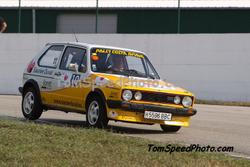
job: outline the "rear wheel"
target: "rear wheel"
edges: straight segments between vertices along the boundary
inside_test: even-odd
[[[22,112],[25,118],[29,120],[34,120],[39,119],[43,111],[43,109],[40,101],[38,97],[38,95],[35,89],[31,87],[24,90],[24,92],[22,102]]]
[[[86,116],[87,126],[91,127],[102,128],[106,128],[108,124],[108,120],[107,115],[105,104],[100,97],[96,96],[92,96],[88,101],[86,109]]]
[[[181,128],[181,126],[174,126],[164,125],[160,125],[162,130],[165,132],[176,132],[180,130]]]

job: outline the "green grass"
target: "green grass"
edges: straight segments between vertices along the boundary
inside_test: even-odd
[[[82,128],[64,127],[26,122],[16,121],[12,120],[0,119],[0,166],[12,166],[10,167],[19,166],[83,166],[151,166],[167,166],[178,167],[182,166],[193,167],[202,166],[206,167],[223,166],[241,166],[246,167],[250,166],[250,160],[235,158],[221,154],[203,153],[174,153],[170,154],[166,153],[160,153],[148,152],[148,144],[151,143],[159,145],[164,145],[168,143],[158,143],[138,138],[121,136],[114,133],[102,130]]]
[[[217,105],[232,106],[239,106],[250,107],[250,102],[244,102],[230,101],[226,101],[210,100],[206,100],[196,99],[195,102],[197,104],[202,104]]]

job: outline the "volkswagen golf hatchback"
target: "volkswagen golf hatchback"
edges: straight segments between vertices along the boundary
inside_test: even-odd
[[[164,132],[176,132],[183,126],[189,126],[190,117],[196,114],[196,110],[193,107],[195,98],[193,94],[181,88],[162,80],[149,60],[144,52],[122,48],[81,43],[48,43],[40,54],[30,61],[23,74],[23,86],[18,89],[22,95],[22,112],[25,118],[32,120],[38,119],[44,111],[51,110],[58,110],[86,114],[86,121],[88,126],[92,127],[105,128],[109,120],[122,121],[134,123],[153,124],[159,124]]]

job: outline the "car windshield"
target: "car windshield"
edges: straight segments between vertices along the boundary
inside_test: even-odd
[[[152,65],[144,55],[140,53],[122,50],[115,49],[99,48],[92,48],[91,51],[91,65],[92,71],[96,72],[105,73],[117,74],[119,75],[132,76],[156,79],[157,78],[158,79],[159,77]]]

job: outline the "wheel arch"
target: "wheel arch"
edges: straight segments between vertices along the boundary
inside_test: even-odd
[[[37,93],[40,103],[41,101],[41,97],[40,90],[38,84],[35,80],[31,79],[30,79],[26,81],[23,87],[22,97],[23,95],[24,97],[24,93],[27,88],[32,87],[34,88]]]
[[[102,92],[103,91],[97,88],[95,88],[94,91],[89,92],[89,93],[86,98],[85,105],[85,109],[87,106],[88,101],[91,97],[95,96],[99,96],[102,100],[106,107],[106,99],[104,93]]]

